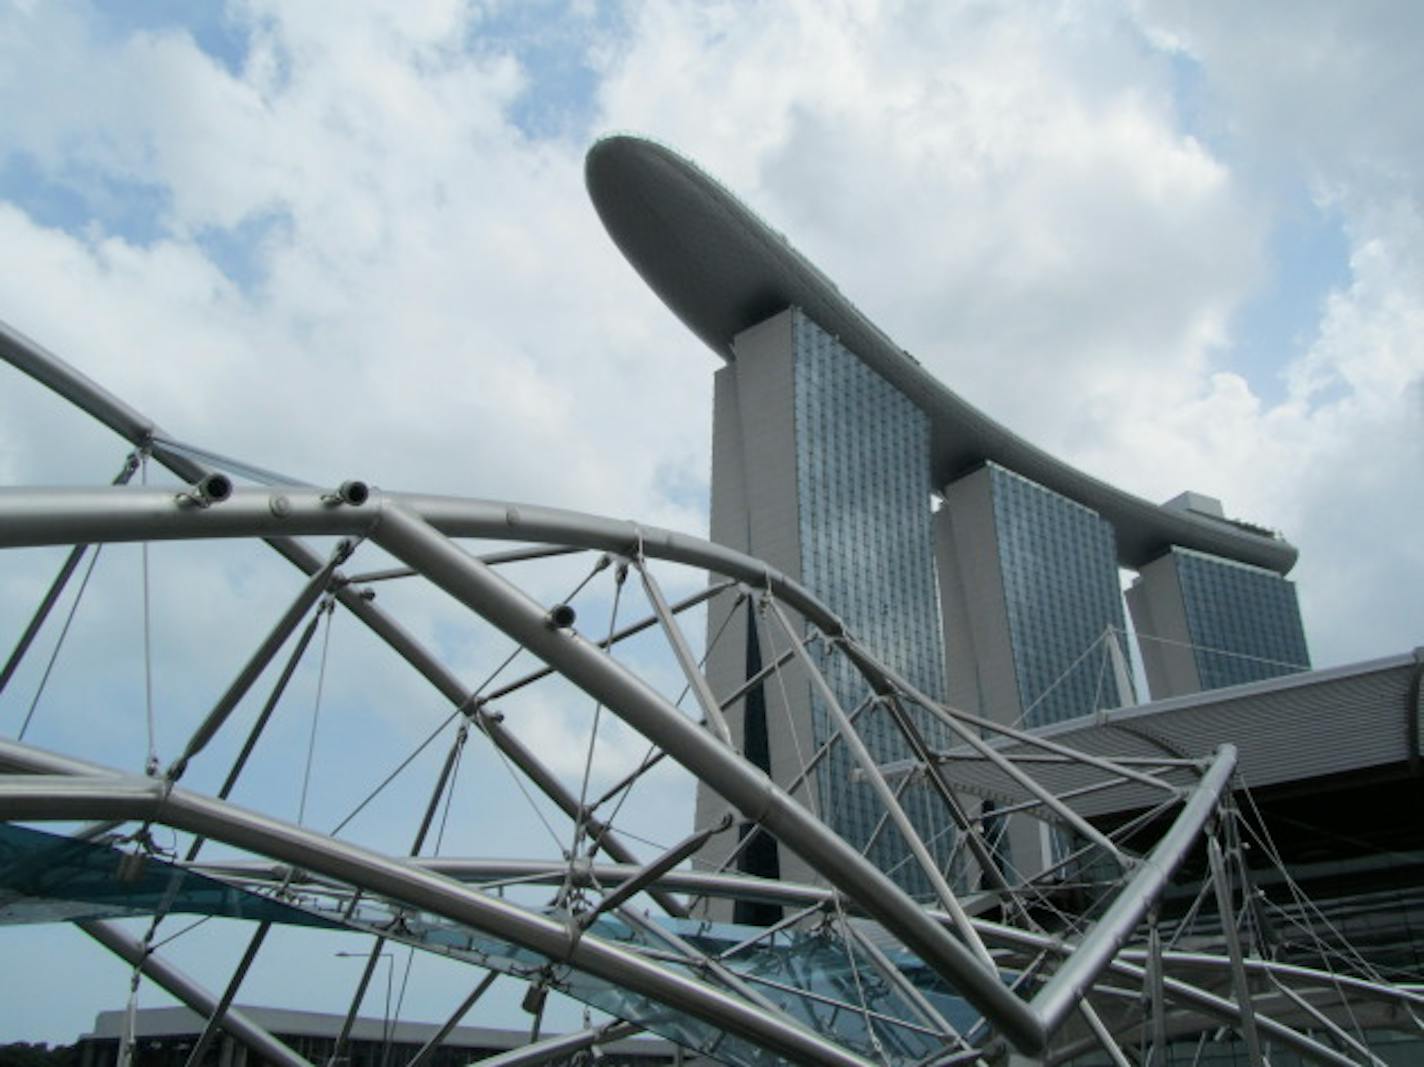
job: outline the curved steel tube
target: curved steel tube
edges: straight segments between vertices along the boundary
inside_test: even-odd
[[[135,967],[181,1002],[202,1016],[211,1017],[220,1006],[220,999],[170,962],[155,954],[139,939],[129,934],[116,924],[100,921],[80,921],[75,924],[96,941]],[[239,1009],[229,1005],[222,1013],[220,1023],[235,1039],[265,1061],[283,1067],[312,1067],[311,1063],[254,1021]]]
[[[0,321],[0,357],[66,399],[137,447],[150,449],[155,458],[184,481],[193,484],[213,472],[188,453],[165,446],[166,434],[156,423],[28,337]],[[459,709],[466,706],[470,694],[455,676],[381,608],[360,596],[357,590],[344,585],[336,590],[337,600],[418,671]],[[495,717],[477,713],[476,721],[483,733],[571,819],[579,818],[578,801],[525,746],[500,726]],[[266,537],[268,545],[309,577],[318,573],[326,561],[298,538],[283,534]],[[596,820],[588,820],[589,829],[596,831],[601,848],[620,862],[632,862],[633,854],[612,830],[599,827]],[[669,914],[685,914],[681,903],[657,888],[649,892]]]
[[[473,882],[516,880],[533,884],[558,883],[569,877],[575,885],[613,887],[637,873],[638,866],[625,864],[596,864],[576,868],[572,875],[564,861],[441,857],[412,859],[407,862],[458,881]],[[672,891],[802,907],[833,904],[835,892],[823,886],[787,881],[775,881],[738,873],[678,869],[664,873],[658,883]],[[1365,979],[1267,959],[1247,958],[1242,961],[1247,971],[1329,989],[1345,988],[1362,996],[1424,1008],[1424,988],[1375,983]],[[993,946],[1031,952],[1053,947],[1065,955],[1072,950],[1072,944],[985,919],[970,918],[978,933]],[[292,875],[289,867],[257,860],[220,860],[193,864],[193,869],[214,877],[284,882]],[[1204,952],[1169,950],[1161,954],[1164,962],[1182,971],[1224,972],[1230,967],[1227,957]],[[1145,961],[1146,953],[1141,949],[1124,948],[1116,959],[1137,965]],[[947,927],[951,920],[946,914],[933,909],[929,913]],[[4,766],[4,743],[0,741],[0,766]]]
[[[520,945],[700,1019],[799,1063],[869,1067],[868,1062],[804,1029],[779,1020],[718,989],[667,970],[635,954],[589,934],[574,938],[566,925],[532,913],[416,867],[345,842],[174,787],[166,790],[162,782],[125,775],[80,778],[36,775],[0,780],[0,819],[116,819],[149,821],[222,841],[229,845],[280,859]]]

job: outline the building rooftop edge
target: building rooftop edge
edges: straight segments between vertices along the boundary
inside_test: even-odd
[[[933,488],[941,488],[989,459],[1098,512],[1114,527],[1120,563],[1136,570],[1176,545],[1259,566],[1283,575],[1291,570],[1299,553],[1287,540],[1227,521],[1153,504],[1070,466],[1002,426],[938,381],[853,305],[823,272],[798,252],[789,241],[702,169],[663,144],[623,132],[597,140],[586,157],[585,178],[591,200],[611,238],[638,273],[676,316],[723,360],[733,361],[732,342],[738,333],[789,307],[798,307],[925,411],[931,420]]]

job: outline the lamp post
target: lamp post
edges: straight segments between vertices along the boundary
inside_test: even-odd
[[[375,954],[387,963],[387,978],[382,1026],[382,1046],[381,1067],[387,1067],[389,1057],[391,1040],[391,1021],[390,1017],[393,982],[394,958],[392,953],[383,951]],[[370,954],[366,953],[340,951],[333,954],[339,958],[352,958],[371,959]]]

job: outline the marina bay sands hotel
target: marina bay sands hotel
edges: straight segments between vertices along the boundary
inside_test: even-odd
[[[641,276],[688,328],[726,362],[714,377],[711,539],[769,561],[829,603],[864,643],[925,693],[994,721],[1039,726],[1127,704],[1253,681],[1310,667],[1291,571],[1297,550],[1272,530],[1226,517],[1216,499],[1190,492],[1157,506],[1074,469],[1000,425],[949,390],[856,309],[825,275],[711,177],[669,149],[642,139],[618,135],[599,142],[587,157],[587,186],[607,230]],[[829,733],[810,690],[785,696],[791,715],[768,715],[762,699],[748,698],[731,715],[739,746],[784,784],[797,774],[794,723],[819,746]],[[753,611],[728,620],[725,607],[709,617],[709,634],[723,632],[709,656],[708,673],[725,693],[756,672],[767,653]],[[1120,572],[1122,568],[1137,574],[1126,596],[1150,694],[1133,691]],[[869,835],[868,816],[855,803],[823,804],[853,841]],[[850,791],[849,768],[830,761],[817,772],[821,798]],[[887,731],[875,756],[886,761],[905,757]]]

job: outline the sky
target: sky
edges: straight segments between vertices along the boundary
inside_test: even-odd
[[[1293,574],[1316,667],[1408,651],[1423,642],[1424,493],[1424,121],[1418,53],[1424,9],[1406,3],[1265,2],[1244,9],[1150,2],[409,2],[265,2],[129,4],[0,0],[0,317],[149,414],[178,438],[322,485],[357,476],[382,487],[546,503],[706,533],[713,356],[645,288],[603,232],[582,188],[582,155],[601,133],[628,130],[657,138],[700,163],[815,261],[860,308],[944,382],[1016,432],[1098,476],[1155,501],[1191,488],[1223,499],[1227,514],[1281,529],[1302,553]],[[190,665],[261,629],[294,591],[291,574],[253,548],[154,550],[162,706],[201,706],[205,690]],[[103,561],[73,639],[97,667],[89,681],[63,676],[55,703],[114,714],[37,720],[35,742],[123,754],[114,761],[135,769],[133,648],[101,634],[129,620],[140,553],[116,547]],[[113,477],[125,448],[10,369],[0,367],[0,484],[92,484]],[[58,953],[93,980],[31,984],[0,968],[0,1030],[14,1038],[65,1040],[127,995],[126,975],[70,931],[4,931],[12,946]],[[378,699],[334,669],[324,700],[371,712],[370,744],[418,738],[443,715],[439,699],[399,676]],[[1,570],[0,645],[8,648],[52,573],[53,553],[14,554]],[[473,677],[495,638],[467,636],[453,609],[410,601],[426,636]],[[571,696],[536,699],[519,728],[576,772]],[[671,771],[650,786],[649,833],[666,842],[687,831],[691,782]],[[333,665],[377,654],[338,619],[332,625]],[[29,695],[4,694],[0,727],[12,737]],[[329,752],[354,759],[361,739],[333,730]],[[609,769],[637,746],[611,726]],[[528,579],[548,595],[576,574],[557,570]],[[181,745],[183,714],[171,712],[159,742]],[[306,725],[292,721],[288,756],[304,751]],[[343,973],[322,949],[313,976]],[[489,802],[520,804],[506,781]]]

